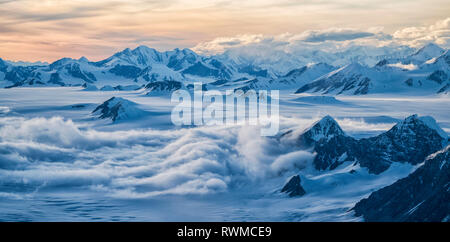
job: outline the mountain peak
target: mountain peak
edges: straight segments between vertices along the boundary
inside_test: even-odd
[[[304,134],[308,134],[309,138],[310,138],[315,141],[318,141],[323,138],[329,138],[340,135],[345,135],[345,134],[338,124],[331,116],[327,115],[320,120],[314,123]]]
[[[357,62],[353,62],[347,65],[342,68],[343,70],[358,71],[363,69],[367,67]]]
[[[193,55],[197,54],[192,50],[188,48],[185,48],[180,51],[183,52],[185,54],[195,54]]]
[[[130,48],[127,48],[114,54],[113,56],[117,57],[121,58],[119,57],[126,56],[130,56],[132,55],[131,50]]]
[[[448,137],[447,136],[446,132],[441,129],[434,118],[430,116],[419,116],[415,114],[408,117],[401,122],[400,121],[399,126],[404,127],[413,127],[419,125],[423,125],[427,127],[436,131],[441,137],[446,139]]]
[[[140,45],[136,47],[135,50],[140,50],[149,49],[153,49],[149,47],[144,45]]]
[[[336,70],[329,73],[327,77],[331,77],[339,73],[345,75],[353,75],[357,74],[357,75],[366,73],[371,72],[370,68],[357,62],[353,62],[340,68]]]

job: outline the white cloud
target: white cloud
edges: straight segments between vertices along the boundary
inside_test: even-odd
[[[447,48],[450,46],[450,17],[445,19],[437,22],[429,26],[411,27],[405,28],[394,32],[393,36],[395,40],[403,44],[409,45],[414,47],[418,47],[430,42],[434,42]]]
[[[210,55],[223,53],[224,51],[236,49],[244,53],[253,50],[274,52],[272,51],[282,51],[288,53],[292,53],[299,50],[311,49],[332,51],[338,51],[351,46],[357,45],[382,46],[394,46],[407,45],[413,47],[417,47],[429,42],[434,42],[448,48],[450,41],[450,17],[429,26],[410,27],[395,31],[392,35],[384,32],[382,27],[372,27],[364,30],[352,28],[333,28],[318,30],[308,30],[298,34],[287,33],[278,35],[264,35],[260,34],[248,35],[241,35],[230,37],[220,37],[207,42],[200,43],[193,48],[197,52]]]
[[[305,151],[294,151],[280,156],[271,164],[271,168],[274,173],[277,174],[287,171],[299,170],[302,169],[306,168],[309,164],[314,158],[315,155],[309,152]]]

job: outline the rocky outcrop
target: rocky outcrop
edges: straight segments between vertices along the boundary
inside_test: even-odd
[[[396,125],[388,131],[377,136],[365,139],[361,139],[358,143],[356,155],[362,167],[366,167],[370,170],[377,174],[382,172],[388,168],[392,162],[407,162],[415,165],[422,162],[429,155],[445,147],[447,140],[447,135],[437,125],[433,118],[429,117],[420,117],[417,115],[412,115]]]
[[[280,192],[288,194],[291,197],[299,197],[305,195],[306,193],[302,186],[301,185],[301,180],[299,175],[295,175],[297,176],[293,176],[285,185]]]
[[[164,93],[168,92],[172,92],[180,89],[184,86],[183,85],[181,82],[175,81],[155,81],[157,82],[152,82],[146,85],[145,88],[146,89],[150,91],[147,94],[147,95],[164,92]]]

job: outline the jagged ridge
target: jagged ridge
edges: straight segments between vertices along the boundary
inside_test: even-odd
[[[369,138],[365,138],[358,140],[345,134],[334,119],[329,116],[327,116],[299,135],[295,137],[295,132],[289,131],[280,138],[284,140],[294,139],[297,146],[301,149],[312,149],[316,154],[314,161],[315,168],[319,170],[334,169],[341,164],[347,161],[353,161],[368,169],[370,173],[378,174],[389,168],[392,162],[397,162],[417,164],[423,161],[425,157],[443,148],[448,142],[446,133],[440,129],[432,117],[419,117],[416,115],[412,115],[396,125],[388,131],[374,137]]]

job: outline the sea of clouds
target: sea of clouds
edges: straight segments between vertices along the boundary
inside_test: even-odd
[[[277,176],[285,171],[296,167],[303,168],[305,160],[313,159],[313,155],[305,151],[293,151],[279,144],[275,138],[260,137],[259,128],[252,126],[235,126],[207,127],[167,130],[154,130],[150,129],[104,132],[83,128],[71,121],[60,117],[40,118],[5,117],[0,119],[0,170],[1,184],[14,184],[16,188],[22,186],[39,188],[80,186],[104,192],[112,196],[127,197],[145,197],[166,194],[200,194],[225,191],[241,184],[246,184]]]

